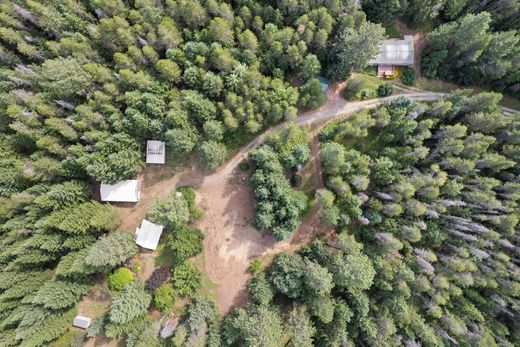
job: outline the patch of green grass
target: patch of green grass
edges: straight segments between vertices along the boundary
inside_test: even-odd
[[[397,38],[401,37],[402,34],[398,29],[395,24],[396,23],[389,23],[384,25],[385,31],[385,35],[389,37],[390,38]]]
[[[218,287],[218,285],[214,283],[208,275],[205,270],[205,261],[204,254],[202,253],[193,259],[193,263],[197,269],[201,272],[202,276],[201,281],[201,286],[198,293],[206,296],[215,300],[216,300],[216,290]]]
[[[384,81],[374,76],[363,74],[357,74],[348,81],[347,86],[343,92],[343,96],[344,96],[346,100],[364,100],[376,98],[378,97],[378,87],[385,82]]]
[[[81,331],[78,329],[73,329],[71,328],[63,335],[55,341],[50,344],[51,347],[81,347],[83,344],[86,335],[86,331]]]

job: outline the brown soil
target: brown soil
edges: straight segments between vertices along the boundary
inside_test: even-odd
[[[421,29],[414,29],[408,28],[401,20],[396,20],[395,24],[398,30],[404,35],[412,35],[414,43],[414,67],[419,77],[421,74],[421,58],[422,52],[426,45],[426,36],[425,32]]]

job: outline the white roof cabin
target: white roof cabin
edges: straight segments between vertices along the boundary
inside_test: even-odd
[[[147,142],[146,159],[146,163],[151,164],[165,164],[165,142],[152,140],[148,140]]]
[[[136,244],[144,248],[151,250],[156,250],[160,237],[162,233],[163,227],[162,225],[158,225],[144,219],[143,220],[140,228],[136,228],[136,235],[135,240]]]
[[[106,184],[102,183],[100,187],[100,193],[102,201],[115,202],[138,202],[140,198],[140,180],[124,180],[126,181],[121,181],[115,184]]]
[[[74,318],[74,320],[72,324],[75,328],[76,327],[84,329],[88,329],[90,327],[92,319],[84,316],[78,315]]]
[[[373,59],[368,61],[369,65],[399,65],[404,66],[413,65],[414,61],[414,49],[413,36],[409,35],[405,35],[403,39],[392,39],[384,40],[381,45],[379,54]]]

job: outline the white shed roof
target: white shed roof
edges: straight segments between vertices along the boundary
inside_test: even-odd
[[[84,316],[78,315],[74,318],[73,325],[74,326],[80,328],[85,329],[89,328],[91,324],[91,318],[86,317]]]
[[[139,180],[126,180],[113,184],[106,184],[102,183],[100,189],[101,201],[123,202],[138,202],[140,197],[139,186]]]
[[[147,142],[146,159],[146,163],[157,164],[164,164],[165,162],[165,143],[161,141],[149,140]]]
[[[144,219],[142,222],[141,227],[136,229],[136,236],[135,240],[136,244],[144,248],[152,250],[156,250],[161,234],[162,234],[163,226],[152,223]]]
[[[413,65],[414,61],[414,48],[413,37],[410,35],[405,35],[403,39],[394,39],[384,40],[381,46],[379,54],[373,59],[369,61],[369,65],[377,65],[381,64],[396,65]]]

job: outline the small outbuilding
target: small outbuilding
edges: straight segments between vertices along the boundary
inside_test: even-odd
[[[126,181],[121,181],[115,184],[106,184],[102,183],[100,187],[100,195],[102,201],[113,202],[138,202],[140,198],[140,180],[124,180]]]
[[[88,329],[91,325],[92,321],[91,318],[79,315],[77,315],[74,319],[72,324],[75,328],[76,327],[83,329]]]
[[[165,142],[152,140],[148,140],[147,142],[146,157],[146,163],[149,164],[165,164]]]
[[[142,222],[141,227],[136,228],[136,234],[135,240],[136,244],[144,248],[151,250],[156,250],[157,246],[158,246],[159,240],[163,230],[163,226],[155,224],[145,219]]]

